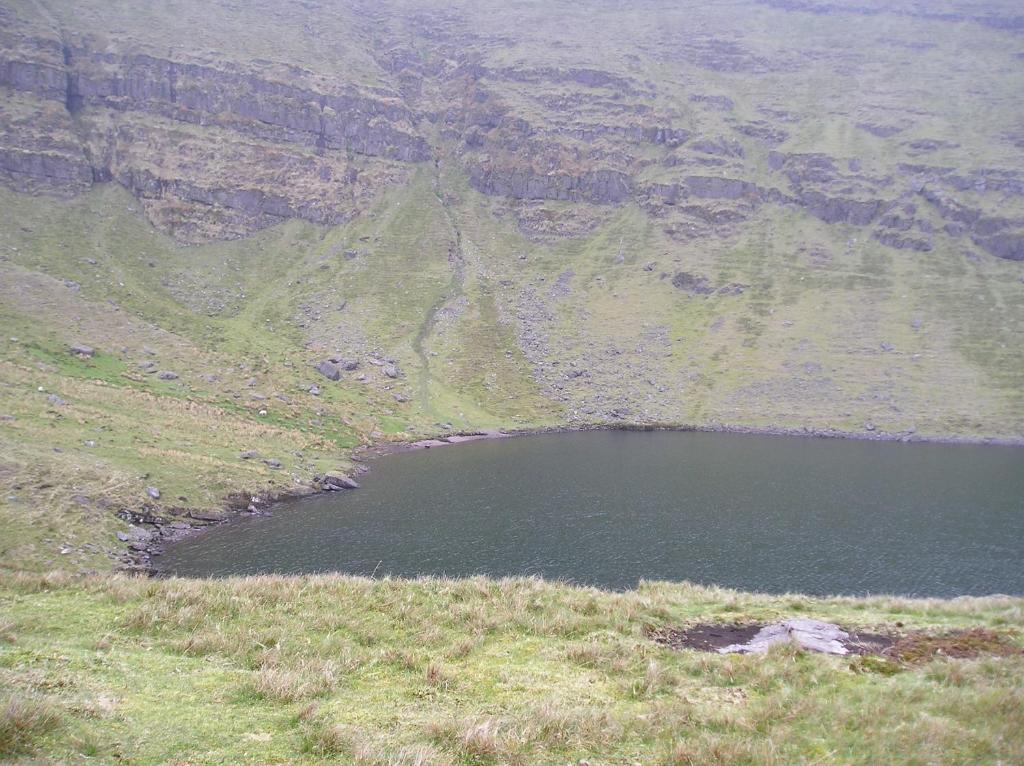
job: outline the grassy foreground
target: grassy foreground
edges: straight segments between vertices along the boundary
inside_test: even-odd
[[[816,599],[794,596],[758,596],[681,584],[643,583],[634,592],[612,593],[532,580],[375,580],[340,577],[266,577],[212,582],[21,574],[0,578],[0,757],[19,762],[170,764],[255,763],[447,764],[1024,763],[1024,656],[940,659],[898,668],[783,649],[764,657],[724,656],[669,649],[648,640],[647,629],[712,621],[766,620],[795,615],[819,617],[862,629],[939,631],[980,625],[1004,632],[1020,645],[1024,600],[1006,597],[947,601]]]

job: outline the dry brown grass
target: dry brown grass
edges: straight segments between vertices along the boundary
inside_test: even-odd
[[[0,703],[0,755],[13,755],[28,749],[34,745],[36,740],[57,728],[62,720],[58,711],[49,704],[41,700],[21,694],[12,694]]]
[[[514,760],[520,751],[522,743],[508,723],[496,717],[485,716],[463,720],[454,724],[453,737],[454,743],[458,749],[468,757],[478,759],[500,759],[506,761]]]
[[[440,664],[432,661],[428,663],[425,672],[425,680],[431,686],[444,690],[450,689],[455,684],[455,679],[451,671]]]
[[[661,762],[665,766],[741,766],[745,764],[761,766],[770,766],[783,763],[772,754],[771,743],[766,741],[754,742],[733,740],[711,733],[700,733],[691,739],[680,741],[671,746]]]
[[[893,647],[890,653],[894,658],[907,663],[923,663],[936,658],[969,659],[987,656],[1024,656],[1024,650],[1011,639],[1007,634],[979,627],[970,629],[934,634],[912,634],[899,639]]]
[[[347,727],[337,723],[314,723],[305,736],[305,749],[320,755],[332,755],[351,754],[355,748],[356,735]]]
[[[574,750],[597,749],[607,746],[623,736],[626,724],[607,709],[585,705],[573,705],[561,700],[550,700],[535,705],[523,722],[525,733],[524,739],[547,748],[565,748]]]

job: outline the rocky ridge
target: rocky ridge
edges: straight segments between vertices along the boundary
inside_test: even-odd
[[[882,176],[861,171],[859,158],[783,150],[799,114],[762,107],[756,120],[736,119],[736,97],[692,93],[680,104],[664,87],[629,70],[580,65],[488,66],[476,48],[510,43],[471,28],[471,17],[423,11],[407,16],[385,4],[372,17],[384,34],[396,28],[420,41],[428,54],[415,58],[388,41],[372,51],[388,81],[371,87],[343,83],[294,64],[210,62],[189,58],[179,46],[173,56],[102,43],[92,35],[63,27],[47,36],[16,13],[0,41],[0,82],[19,107],[2,118],[0,178],[15,189],[74,196],[97,183],[116,181],[136,194],[152,221],[185,242],[240,236],[294,217],[329,226],[366,211],[383,189],[406,182],[414,165],[455,155],[474,189],[512,204],[545,202],[619,206],[636,202],[677,230],[688,219],[728,233],[762,203],[794,206],[827,223],[871,227],[875,240],[894,249],[928,252],[936,236],[948,236],[1003,259],[1024,260],[1024,216],[994,216],[955,198],[957,194],[1024,197],[1024,179],[1017,169],[931,166],[904,162]],[[700,52],[695,65],[717,71],[780,74],[793,71],[799,56],[787,62],[750,53],[740,44],[698,37],[687,44]],[[905,229],[887,214],[924,202],[942,221],[915,220]],[[780,13],[831,13],[839,10],[819,3],[767,2]],[[905,131],[885,122],[860,119],[855,127],[892,141]],[[906,142],[908,155],[951,150],[948,141],[923,138]],[[1016,29],[1014,17],[957,15],[997,29]],[[886,9],[868,6],[842,11],[878,15]],[[709,124],[718,124],[733,135],[708,134]],[[891,12],[921,16],[914,5]],[[725,122],[707,119],[707,113],[725,114]],[[738,64],[755,56],[757,67]]]

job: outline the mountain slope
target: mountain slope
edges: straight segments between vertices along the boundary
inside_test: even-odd
[[[1024,27],[1013,3],[637,2],[340,2],[166,3],[6,0],[0,9],[0,311],[5,325],[0,400],[4,517],[25,518],[26,485],[54,484],[54,495],[3,551],[4,561],[90,568],[117,550],[92,538],[97,503],[134,512],[214,509],[232,492],[301,490],[326,469],[345,468],[357,444],[479,428],[654,424],[798,429],[902,437],[1024,439],[1024,143],[1020,95],[1024,81]],[[340,360],[337,382],[314,369],[329,357]],[[69,353],[73,343],[95,348],[91,359]],[[69,480],[84,464],[95,475]]]

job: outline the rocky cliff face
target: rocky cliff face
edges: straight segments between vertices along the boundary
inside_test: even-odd
[[[16,23],[4,34],[0,79],[13,109],[4,114],[0,169],[7,183],[18,190],[74,195],[97,183],[116,181],[136,193],[154,222],[186,241],[238,236],[294,217],[328,225],[349,219],[370,205],[380,187],[402,182],[410,164],[427,160],[431,149],[414,125],[418,118],[393,94],[359,89],[348,84],[314,87],[315,74],[298,70],[201,65],[181,58],[167,59],[143,53],[95,48],[93,38],[73,35],[63,39],[20,36]]]
[[[185,242],[240,236],[292,217],[332,225],[366,211],[382,190],[406,182],[415,165],[447,158],[459,162],[474,190],[506,200],[529,232],[527,202],[619,206],[635,202],[673,231],[711,222],[727,236],[761,204],[793,206],[828,224],[869,228],[875,240],[891,248],[928,251],[935,237],[949,237],[1002,259],[1024,259],[1024,212],[1015,200],[1010,215],[992,215],[1004,200],[1024,198],[1024,175],[1015,167],[982,167],[949,138],[938,111],[865,104],[842,130],[865,133],[832,151],[806,151],[807,140],[790,138],[819,117],[788,104],[758,103],[740,93],[706,94],[699,80],[681,86],[677,79],[695,71],[723,73],[736,85],[748,78],[787,78],[799,90],[809,74],[828,72],[854,77],[871,65],[857,51],[790,47],[775,53],[724,40],[711,32],[687,32],[679,46],[669,34],[674,17],[651,0],[664,25],[608,66],[583,51],[558,53],[583,39],[544,48],[552,30],[527,27],[497,31],[478,8],[389,3],[372,7],[350,0],[345,10],[369,23],[375,37],[363,43],[378,68],[373,85],[290,63],[287,55],[269,59],[190,51],[189,41],[169,35],[163,50],[105,30],[131,21],[132,9],[107,9],[79,24],[73,7],[57,19],[45,6],[5,8],[0,48],[0,84],[6,96],[0,119],[0,179],[17,190],[73,196],[97,183],[118,182],[138,196],[152,221]],[[1013,14],[924,14],[912,5],[892,12],[944,24],[955,21],[1011,34],[1019,30]],[[771,23],[786,24],[786,14],[840,14],[871,18],[885,13],[882,7],[845,8],[821,3],[771,2]],[[538,60],[509,64],[501,53],[540,45]],[[928,49],[929,44],[899,39],[890,42],[901,56]],[[823,93],[821,104],[855,103],[858,93]],[[896,163],[873,156],[873,139],[886,143]],[[951,164],[921,164],[920,156],[937,153]],[[315,19],[316,11],[295,4],[294,17]],[[913,208],[897,225],[890,214]],[[314,25],[306,27],[310,44],[318,42]]]

